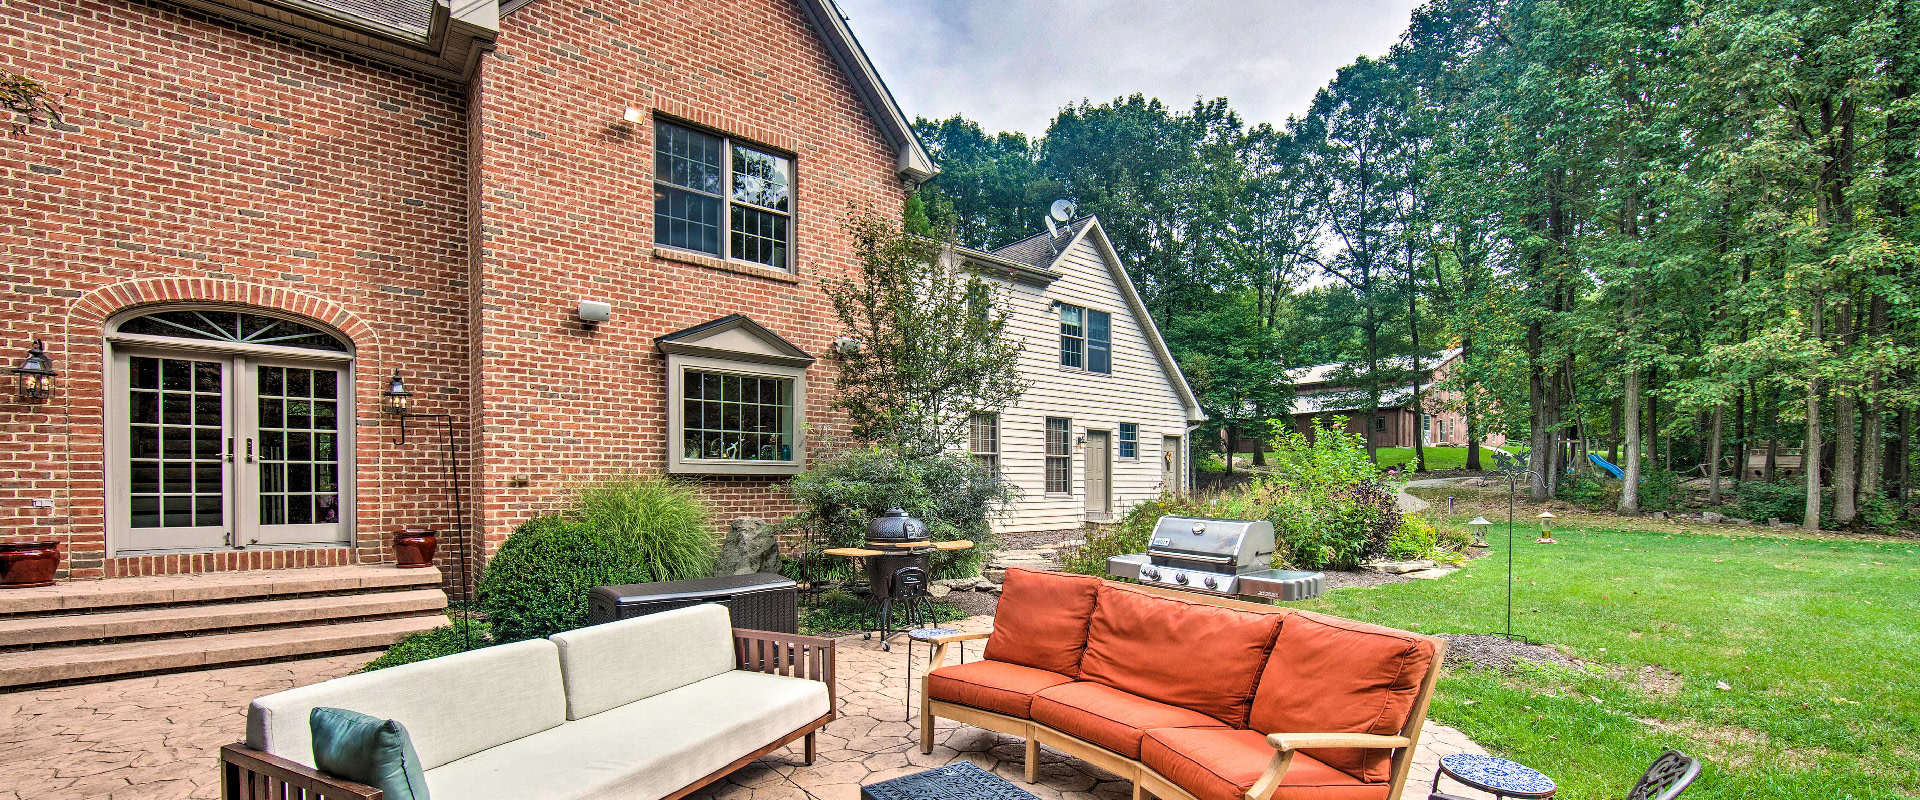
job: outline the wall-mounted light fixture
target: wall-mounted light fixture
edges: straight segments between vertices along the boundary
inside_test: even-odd
[[[645,120],[645,113],[642,109],[631,107],[626,107],[623,116],[623,120],[629,123],[637,125],[642,124]]]
[[[16,378],[18,396],[22,401],[37,402],[49,399],[53,394],[57,372],[52,369],[50,360],[45,353],[43,341],[35,338],[20,366],[11,369]]]
[[[396,416],[404,416],[410,412],[412,393],[404,384],[397,366],[392,374],[388,388],[382,393],[382,411],[386,414]]]
[[[582,299],[578,301],[577,316],[582,322],[589,326],[594,326],[609,321],[611,313],[611,307],[609,302]]]

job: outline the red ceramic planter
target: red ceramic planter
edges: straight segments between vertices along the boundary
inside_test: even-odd
[[[437,550],[437,534],[431,530],[416,528],[408,528],[395,533],[394,548],[398,568],[423,568],[433,566],[435,554]]]
[[[0,588],[20,588],[53,585],[60,558],[58,542],[51,540],[36,540],[22,542],[0,543]]]

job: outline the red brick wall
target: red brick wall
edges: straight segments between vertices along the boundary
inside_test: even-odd
[[[387,533],[404,524],[448,525],[438,432],[419,429],[401,449],[377,411],[383,375],[403,367],[424,411],[454,413],[464,432],[469,392],[464,87],[354,60],[306,44],[159,4],[105,0],[37,0],[0,5],[0,70],[27,74],[65,93],[66,124],[0,139],[0,357],[11,367],[31,338],[43,336],[62,376],[53,401],[23,406],[7,390],[0,398],[0,535],[61,537],[72,577],[338,563],[343,551],[227,554],[167,559],[106,559],[103,534],[102,336],[105,317],[136,304],[181,300],[243,303],[304,313],[347,332],[356,345],[359,560],[384,559]]]
[[[897,214],[904,188],[894,173],[894,152],[796,4],[785,0],[538,0],[503,20],[497,48],[483,63],[480,131],[474,136],[484,220],[477,316],[484,377],[477,386],[477,434],[487,451],[479,490],[490,544],[499,542],[522,519],[549,508],[571,485],[615,470],[658,471],[665,467],[665,369],[653,338],[732,313],[744,313],[819,358],[808,374],[809,450],[833,428],[831,360],[823,357],[837,327],[818,280],[846,269],[851,247],[839,227],[850,204]],[[687,119],[794,152],[798,279],[658,258],[652,254],[652,126],[621,121],[628,106]],[[776,518],[791,510],[782,479],[728,478],[702,481],[720,524],[741,513]],[[590,331],[574,320],[575,303],[584,297],[613,303],[613,320]]]

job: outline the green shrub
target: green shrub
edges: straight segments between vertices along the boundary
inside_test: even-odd
[[[647,572],[646,580],[660,581],[710,577],[713,571],[717,538],[709,523],[709,511],[700,496],[689,486],[652,476],[620,475],[585,486],[578,492],[569,515],[595,530],[632,541]]]
[[[802,510],[782,523],[784,530],[813,530],[828,547],[862,545],[868,523],[889,508],[899,507],[926,524],[932,541],[968,539],[977,543],[974,549],[938,553],[933,560],[935,578],[974,577],[993,542],[988,518],[1005,509],[1012,499],[1012,488],[991,470],[967,453],[946,452],[916,456],[891,447],[875,447],[837,453],[814,462],[814,466],[794,478],[789,486]],[[828,566],[839,574],[851,569],[844,558]]]
[[[589,590],[596,586],[646,582],[652,578],[633,539],[553,514],[531,518],[516,529],[487,564],[477,591],[478,604],[489,615],[496,638],[503,642],[539,638],[586,625]]]
[[[692,489],[662,478],[622,475],[582,487],[565,515],[542,515],[524,522],[489,560],[478,587],[477,601],[490,618],[497,639],[506,642],[542,637],[581,626],[586,623],[588,591],[595,586],[706,577],[711,575],[715,543],[704,503]]]
[[[1781,482],[1741,481],[1734,490],[1733,516],[1764,522],[1770,519],[1777,519],[1792,524],[1800,524],[1804,519],[1806,495],[1805,484],[1801,482]]]
[[[1559,484],[1556,490],[1556,498],[1591,511],[1607,510],[1617,507],[1619,496],[1618,482],[1606,479],[1592,472],[1583,471],[1566,476]]]
[[[1275,555],[1295,568],[1315,570],[1351,570],[1386,553],[1388,539],[1401,527],[1402,521],[1394,491],[1377,481],[1370,480],[1344,487],[1329,488],[1323,492],[1296,492],[1295,496],[1307,502],[1274,503],[1268,519],[1274,522],[1280,542]]]
[[[1085,544],[1074,548],[1062,555],[1063,570],[1092,575],[1105,575],[1107,559],[1112,556],[1144,552],[1151,533],[1159,518],[1166,515],[1206,517],[1215,515],[1215,508],[1208,501],[1192,496],[1166,493],[1157,498],[1135,504],[1119,523],[1100,527],[1089,532]]]
[[[384,653],[366,664],[358,671],[368,672],[462,652],[466,650],[491,646],[493,642],[487,623],[479,619],[455,617],[450,626],[443,626],[411,635],[394,644]]]
[[[1639,488],[1639,499],[1641,508],[1645,510],[1662,510],[1675,508],[1684,496],[1680,487],[1680,474],[1669,470],[1655,468],[1644,470]]]
[[[1423,516],[1408,516],[1403,518],[1401,528],[1388,538],[1386,553],[1387,557],[1397,560],[1431,559],[1437,561],[1457,561],[1471,542],[1471,536],[1463,530],[1438,525]]]

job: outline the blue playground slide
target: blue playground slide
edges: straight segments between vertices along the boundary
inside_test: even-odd
[[[1589,453],[1588,457],[1591,462],[1610,473],[1617,479],[1624,479],[1624,473],[1621,468],[1609,462],[1596,454]]]

